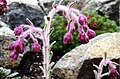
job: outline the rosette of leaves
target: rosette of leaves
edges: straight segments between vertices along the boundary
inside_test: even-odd
[[[109,16],[106,15],[102,16],[97,13],[99,12],[94,11],[96,12],[92,12],[90,13],[83,10],[83,12],[82,10],[83,14],[85,14],[87,16],[88,20],[88,24],[91,29],[95,30],[96,34],[98,35],[103,33],[112,32],[117,32],[118,31],[118,27],[115,21],[109,20]]]
[[[7,69],[2,67],[0,67],[0,79],[20,79],[22,78],[17,76],[18,74],[18,72],[13,72],[12,74],[11,69]]]
[[[53,56],[53,62],[55,60],[55,62],[58,58],[59,60],[59,56],[60,57],[71,50],[75,47],[81,44],[80,43],[78,40],[78,33],[76,31],[72,33],[74,34],[71,36],[73,36],[73,40],[72,40],[71,44],[64,44],[63,41],[63,37],[66,32],[67,21],[64,16],[59,16],[61,15],[56,14],[53,19],[52,23],[51,24],[51,28],[53,28],[53,31],[50,38],[51,44],[54,40],[55,41],[57,42],[53,45],[52,50],[53,54],[54,52],[55,59],[54,58]],[[42,27],[45,25],[43,24],[40,26]]]

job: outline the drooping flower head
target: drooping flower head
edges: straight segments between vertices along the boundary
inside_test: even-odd
[[[119,74],[115,68],[111,68],[113,69],[110,69],[109,75],[111,79],[118,79],[116,78],[120,75]]]
[[[6,0],[0,0],[0,4],[3,4],[1,3],[6,4],[7,4]]]
[[[64,36],[63,38],[63,42],[66,44],[72,43],[71,42],[73,38],[71,32],[67,32]]]
[[[6,12],[7,8],[7,6],[6,8],[7,4],[6,0],[0,0],[0,15],[2,15]]]
[[[91,39],[95,37],[96,35],[95,31],[91,30],[92,29],[87,29],[86,34],[88,35],[89,39]]]
[[[89,39],[86,33],[79,33],[78,36],[79,41],[83,44],[85,44],[89,42]]]
[[[81,25],[85,25],[87,22],[87,17],[82,14],[80,16],[79,14],[78,21]]]
[[[119,77],[120,75],[117,71],[115,66],[110,62],[108,63],[109,71],[109,75],[111,79],[117,79],[118,75]]]
[[[41,45],[36,41],[35,40],[33,44],[32,42],[32,51],[37,53],[40,52],[41,49]]]
[[[22,27],[16,27],[14,30],[14,32],[15,36],[20,35],[23,31]]]
[[[8,47],[9,51],[10,51],[10,55],[9,56],[11,60],[17,60],[19,53],[23,53],[24,51],[24,42],[21,40],[15,40],[17,41],[13,41]]]
[[[15,50],[13,51],[11,51],[9,56],[10,60],[17,60],[19,53]]]

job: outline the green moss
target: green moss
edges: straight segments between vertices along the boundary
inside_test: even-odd
[[[77,46],[79,46],[81,44],[78,40],[78,34],[77,32],[73,32],[73,39],[71,44],[64,44],[63,41],[63,37],[66,32],[66,29],[67,21],[64,17],[59,15],[55,15],[51,25],[52,28],[53,26],[54,30],[50,38],[51,40],[51,42],[56,41],[55,45],[53,46],[52,50],[55,56],[56,55],[60,55],[60,54],[62,55],[66,53],[67,52],[68,52]],[[114,21],[109,20],[109,16],[105,15],[105,16],[98,15],[98,13],[96,12],[88,13],[84,11],[83,10],[83,14],[85,14],[88,18],[88,24],[91,29],[95,30],[97,35],[104,33],[110,32],[114,32],[118,31],[118,27]],[[45,25],[43,24],[40,26],[42,27]]]
[[[104,33],[111,32],[117,32],[118,30],[118,26],[117,26],[115,21],[113,21],[109,20],[109,16],[106,15],[104,16],[99,15],[98,12],[95,12],[89,13],[83,10],[82,9],[83,14],[85,14],[88,18],[88,24],[90,28],[96,31],[97,35]]]
[[[68,52],[75,47],[81,44],[80,43],[78,40],[78,36],[77,38],[78,33],[77,32],[73,32],[73,39],[71,44],[64,44],[63,41],[63,37],[66,32],[67,19],[66,21],[65,17],[59,15],[55,15],[51,25],[52,28],[54,28],[53,32],[50,38],[51,40],[50,39],[51,42],[56,41],[56,42],[53,46],[52,50],[55,56],[56,55],[60,55],[61,54],[62,55],[66,53],[67,52]],[[45,25],[43,24],[40,26],[42,27]]]

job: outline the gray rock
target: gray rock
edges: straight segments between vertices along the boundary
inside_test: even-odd
[[[93,69],[94,69],[92,65],[92,63],[97,63],[97,65],[100,61],[100,57],[101,59],[103,55],[104,57],[104,52],[107,52],[108,56],[108,58],[115,59],[116,59],[120,58],[120,33],[105,33],[107,34],[103,34],[96,37],[90,40],[91,41],[87,44],[81,45],[77,47],[68,53],[65,54],[57,63],[54,67],[53,70],[53,74],[57,75],[58,76],[63,79],[94,79]]]
[[[11,29],[15,29],[13,28],[16,27],[20,25],[21,24],[28,24],[26,20],[26,18],[29,18],[33,23],[36,27],[39,27],[41,23],[42,23],[44,19],[44,15],[41,11],[40,8],[39,8],[35,6],[30,5],[22,3],[12,2],[14,3],[9,4],[8,7],[7,13],[6,13],[4,21],[5,22],[9,25]]]
[[[111,21],[112,20],[115,20],[116,21],[118,26],[119,26],[119,16],[120,12],[119,14],[120,8],[119,9],[120,6],[120,0],[118,1],[114,4],[110,6],[107,10],[106,12],[105,10],[105,14],[110,16]]]
[[[90,1],[84,0],[88,2],[83,3],[85,2],[82,3],[82,5],[80,2],[79,7],[80,7],[85,10],[89,12],[97,11],[100,13],[98,14],[104,15],[108,15],[110,20],[114,20],[118,23],[116,24],[119,25],[119,8],[120,0],[88,0]]]
[[[9,53],[8,46],[10,43],[11,42],[15,39],[13,31],[7,27],[1,27],[0,30],[0,65],[4,67],[12,68],[16,66],[20,63],[20,59],[17,60],[19,61],[10,61],[9,57]]]
[[[18,60],[13,60],[12,62],[9,58],[9,55],[10,51],[8,49],[8,45],[15,40],[15,38],[13,30],[12,30],[8,27],[1,27],[0,30],[0,66],[7,67],[8,68],[12,68],[17,67],[20,63],[20,62],[22,59],[23,55],[21,54],[19,54]],[[29,44],[26,44],[26,46],[23,54],[24,54],[28,51],[30,51]]]

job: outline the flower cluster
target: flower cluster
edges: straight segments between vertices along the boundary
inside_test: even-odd
[[[71,3],[71,4],[68,8],[61,6],[55,6],[56,11],[57,10],[61,7],[60,11],[61,9],[64,13],[65,18],[66,17],[68,22],[67,27],[67,32],[64,36],[63,38],[63,42],[68,44],[71,43],[72,39],[73,39],[72,34],[75,30],[76,28],[75,27],[75,23],[77,23],[77,31],[79,32],[78,36],[78,40],[83,44],[85,44],[89,42],[89,39],[93,38],[97,35],[96,34],[93,30],[88,27],[87,22],[87,17],[84,15],[78,10],[71,7],[72,4],[73,6],[73,3]]]
[[[106,59],[103,58],[99,65],[100,66],[94,65],[98,70],[99,71],[93,70],[97,72],[94,72],[96,77],[96,79],[100,79],[104,76],[107,75],[112,79],[117,79],[118,76],[120,76],[120,74],[117,72],[115,64],[114,65],[115,62],[110,61],[112,60]],[[109,72],[105,73],[102,74],[103,70],[103,66],[108,66],[108,68]]]
[[[76,22],[78,26],[77,29],[78,29],[77,31],[79,32],[78,37],[79,41],[84,44],[89,42],[89,39],[93,38],[96,35],[94,31],[90,29],[89,28],[87,25],[87,18],[82,14],[81,13],[79,10],[72,8],[72,6],[74,3],[75,2],[71,3],[69,7],[64,6],[59,4],[60,5],[53,5],[53,9],[51,10],[47,16],[45,16],[45,27],[43,29],[35,27],[29,19],[26,20],[31,24],[29,25],[20,25],[20,26],[15,28],[14,31],[14,33],[17,38],[17,40],[13,42],[9,45],[10,55],[10,59],[12,60],[16,60],[18,58],[19,54],[24,52],[24,38],[25,40],[27,36],[31,37],[33,41],[31,48],[32,51],[35,52],[40,52],[41,48],[41,45],[39,44],[37,39],[39,38],[42,42],[43,44],[42,49],[43,59],[43,63],[44,61],[43,67],[39,67],[43,70],[44,76],[42,76],[46,79],[51,79],[49,78],[50,72],[50,63],[51,57],[50,59],[49,53],[52,51],[50,50],[52,45],[54,45],[52,44],[54,43],[50,44],[50,38],[51,30],[50,26],[52,21],[52,19],[54,15],[55,14],[60,11],[63,11],[64,12],[64,16],[67,18],[68,22],[67,28],[67,32],[64,36],[63,42],[66,43],[70,43],[72,40],[73,39],[72,34],[75,30],[76,29],[74,25],[75,25]]]
[[[109,70],[109,75],[111,79],[117,79],[117,76],[120,76],[120,74],[117,72],[116,67],[115,68],[111,61],[108,62]]]
[[[31,49],[33,52],[38,52],[36,53],[40,52],[41,48],[41,47],[36,38],[34,34],[33,30],[35,27],[34,26],[24,25],[20,25],[20,26],[15,28],[14,31],[14,33],[17,38],[17,40],[12,42],[9,46],[10,47],[8,47],[10,51],[10,55],[9,56],[11,60],[17,60],[17,59],[20,53],[21,55],[24,51],[25,46],[24,41],[25,37],[29,35],[33,40],[33,44],[32,42],[31,46],[32,44]],[[28,28],[26,32],[25,30],[23,33],[24,28]]]
[[[7,7],[6,9],[7,4],[6,0],[0,0],[0,15],[3,15],[6,11]]]

